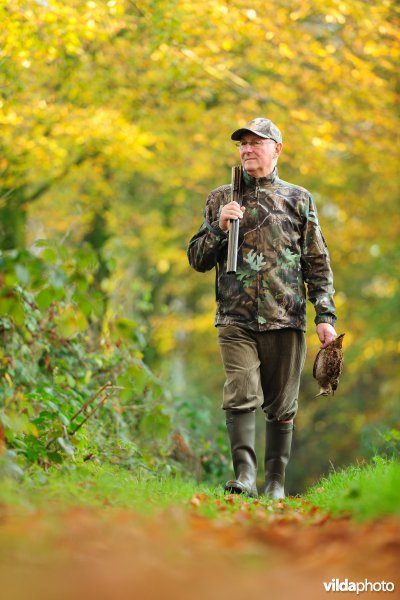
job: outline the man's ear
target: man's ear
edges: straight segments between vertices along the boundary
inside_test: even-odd
[[[276,143],[275,148],[275,157],[277,158],[280,154],[282,150],[283,146],[283,144],[281,143]]]

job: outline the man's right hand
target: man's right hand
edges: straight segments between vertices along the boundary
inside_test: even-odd
[[[219,225],[220,229],[226,232],[229,228],[229,220],[241,219],[245,210],[245,207],[240,207],[238,203],[234,201],[232,201],[222,207],[219,221]]]

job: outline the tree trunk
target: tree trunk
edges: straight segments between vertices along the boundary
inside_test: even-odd
[[[26,210],[26,204],[23,196],[13,193],[11,193],[7,199],[0,198],[0,250],[4,251],[14,249],[24,249],[26,244],[26,223],[27,219]]]

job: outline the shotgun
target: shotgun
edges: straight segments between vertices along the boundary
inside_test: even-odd
[[[227,262],[227,273],[236,273],[237,265],[238,244],[239,236],[239,219],[230,220]],[[241,207],[242,201],[242,195],[241,191],[242,185],[242,166],[232,166],[231,191],[231,201],[236,201]]]

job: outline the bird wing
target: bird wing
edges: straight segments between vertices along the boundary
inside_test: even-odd
[[[342,351],[335,351],[332,355],[327,365],[327,375],[330,380],[338,378],[342,372],[343,360]]]
[[[322,358],[322,350],[319,350],[319,351],[316,356],[313,367],[313,376],[316,380],[317,378],[317,371],[319,363],[320,358]]]

